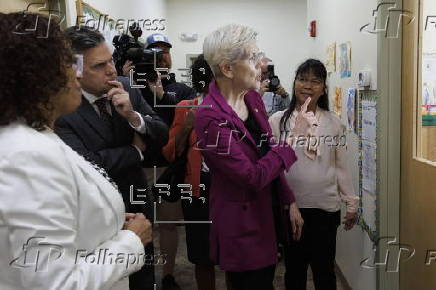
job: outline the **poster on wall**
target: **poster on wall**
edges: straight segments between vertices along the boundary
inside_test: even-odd
[[[376,168],[376,144],[368,142],[364,140],[362,142],[362,183],[363,189],[371,193],[376,194],[376,183],[377,179]]]
[[[359,139],[359,189],[360,205],[359,210],[361,217],[359,224],[368,235],[372,241],[376,241],[377,235],[377,231],[375,222],[376,212],[377,186],[377,138],[376,134],[377,104],[377,91],[369,90],[364,91],[358,91],[358,95],[356,99],[357,107],[357,119],[356,126]]]
[[[362,105],[362,139],[376,144],[377,115],[377,105],[376,101],[372,100],[362,100],[361,107]]]
[[[377,200],[376,196],[365,190],[364,189],[362,196],[362,207],[365,208],[365,209],[362,214],[364,220],[369,229],[369,234],[373,233],[373,232],[376,228],[377,204]]]
[[[326,68],[328,73],[331,73],[336,71],[336,42],[335,42],[330,45],[329,45],[327,49],[327,53]]]
[[[351,77],[351,42],[347,42],[339,45],[339,67],[340,77],[342,78],[346,78]]]
[[[343,93],[342,92],[342,88],[338,87],[335,88],[335,93],[333,97],[333,109],[334,111],[338,116],[340,119],[342,115],[342,97]]]
[[[347,127],[349,131],[354,131],[356,127],[356,118],[355,113],[356,113],[355,109],[356,103],[356,89],[354,88],[349,88],[347,94]]]

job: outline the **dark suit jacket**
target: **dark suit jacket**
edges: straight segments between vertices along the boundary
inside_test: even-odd
[[[148,200],[146,206],[131,204],[130,199],[130,186],[133,185],[134,201],[147,201],[142,197],[137,196],[145,194],[151,197],[149,192],[139,192],[135,189],[147,189],[146,179],[138,151],[131,144],[135,131],[123,117],[117,113],[112,104],[112,117],[113,129],[102,120],[88,101],[82,97],[82,103],[75,112],[60,117],[55,123],[55,131],[63,141],[88,160],[93,161],[105,169],[118,186],[124,200],[127,212],[145,212],[148,218],[151,218],[151,204]],[[130,87],[128,79],[123,77],[117,77],[129,94],[133,109],[142,115],[145,123],[146,133],[141,136],[146,145],[161,147],[168,142],[168,127],[144,100],[139,90]],[[143,151],[144,157],[149,153]]]

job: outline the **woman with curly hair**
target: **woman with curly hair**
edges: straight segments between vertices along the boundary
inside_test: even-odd
[[[42,15],[34,14],[0,14],[0,70],[2,74],[0,81],[0,243],[0,289],[98,289],[119,288],[128,289],[128,275],[140,269],[144,262],[144,244],[151,242],[151,225],[142,214],[125,213],[122,199],[116,188],[95,168],[63,143],[52,130],[55,119],[64,114],[74,111],[81,102],[80,76],[68,43],[58,25]]]

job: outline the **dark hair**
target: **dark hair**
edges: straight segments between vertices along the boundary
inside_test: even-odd
[[[192,82],[193,86],[193,87],[197,93],[202,94],[207,94],[209,85],[210,83],[213,79],[213,74],[211,69],[209,65],[205,59],[203,54],[200,54],[194,62],[191,67]]]
[[[74,26],[67,28],[64,32],[67,38],[71,43],[72,48],[75,53],[79,54],[83,54],[86,50],[97,47],[100,44],[105,42],[104,36],[99,32],[93,28],[85,26]]]
[[[29,126],[41,131],[49,121],[48,114],[54,110],[50,99],[68,84],[67,67],[71,66],[73,59],[70,47],[59,26],[52,18],[50,22],[45,15],[26,13],[14,13],[6,14],[0,13],[0,69],[2,76],[0,80],[0,125],[7,125],[16,120],[23,119]]]
[[[284,131],[286,122],[288,121],[292,113],[295,109],[297,100],[295,92],[295,82],[298,77],[307,75],[312,73],[323,81],[324,85],[324,94],[320,96],[318,100],[317,105],[321,108],[328,111],[329,109],[328,88],[326,83],[327,77],[327,71],[324,65],[321,61],[314,59],[308,59],[299,66],[296,72],[295,77],[293,84],[293,92],[291,102],[288,109],[284,113],[280,121],[280,127],[282,131]]]

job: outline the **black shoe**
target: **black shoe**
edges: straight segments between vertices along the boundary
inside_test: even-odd
[[[162,290],[181,290],[180,286],[176,283],[175,279],[172,275],[168,274],[162,279]]]

